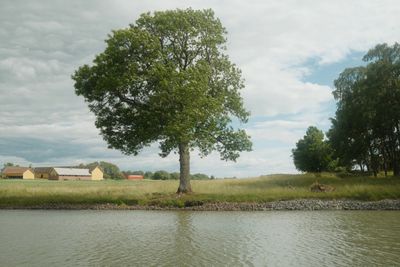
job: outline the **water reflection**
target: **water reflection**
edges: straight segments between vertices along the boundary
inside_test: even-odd
[[[400,212],[343,211],[283,212],[169,212],[129,211],[0,211],[0,266],[128,266],[225,266],[229,265],[264,266],[355,266],[363,265],[376,266],[397,266],[400,260]]]

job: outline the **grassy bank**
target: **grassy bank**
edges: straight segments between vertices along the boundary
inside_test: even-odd
[[[222,179],[202,181],[192,181],[192,186],[195,193],[178,197],[175,193],[178,186],[178,181],[155,181],[151,180],[135,181],[58,181],[36,180],[31,181],[15,180],[0,180],[0,207],[23,207],[64,204],[103,204],[107,203],[121,205],[148,205],[180,207],[198,205],[215,202],[265,202],[283,200],[316,198],[321,199],[344,199],[367,200],[400,199],[400,178],[347,177],[341,178],[331,174],[325,174],[319,177],[312,174],[302,175],[274,175],[245,179]],[[321,183],[333,186],[336,191],[324,193],[314,193],[310,191],[310,185],[317,180]]]

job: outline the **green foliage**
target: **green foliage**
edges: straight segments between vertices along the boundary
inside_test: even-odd
[[[320,130],[315,127],[311,126],[307,130],[306,135],[296,143],[296,148],[292,150],[292,153],[295,165],[298,170],[308,172],[318,172],[327,171],[330,166],[331,168],[331,150],[328,143],[324,139],[324,133]]]
[[[153,175],[153,179],[156,180],[169,180],[171,177],[169,173],[163,170],[159,170],[161,171],[156,171]]]
[[[191,178],[195,180],[207,180],[211,178],[208,175],[200,173],[196,173],[196,174],[191,175]]]
[[[137,175],[144,175],[145,180],[146,179],[161,180],[179,180],[180,176],[180,172],[175,172],[167,173],[169,172],[163,170],[159,170],[154,173],[150,172],[136,171],[124,171],[123,173],[126,175],[134,174]],[[207,180],[211,178],[208,175],[200,173],[199,173],[189,176],[194,180]]]
[[[153,173],[149,171],[148,171],[144,173],[144,179],[152,179],[153,177]]]
[[[340,171],[343,169],[341,168],[343,167],[339,166],[339,160],[337,159],[332,159],[334,160],[331,159],[328,164],[327,167],[327,171],[331,172],[335,172]],[[330,149],[330,154],[332,154],[332,149]]]
[[[376,176],[380,170],[393,170],[395,175],[400,175],[400,90],[400,45],[396,42],[394,45],[380,44],[367,52],[363,59],[367,64],[363,66],[345,69],[335,81],[335,89],[333,93],[338,107],[335,116],[332,120],[332,127],[328,133],[329,141],[334,150],[334,154],[339,160],[339,165],[351,169],[356,165],[362,170],[372,170]]]
[[[240,151],[250,151],[252,146],[249,137],[243,129],[235,129],[230,125],[233,116],[243,123],[248,121],[249,112],[244,109],[240,91],[244,86],[240,70],[230,62],[228,56],[224,53],[226,40],[226,32],[212,10],[174,10],[142,14],[139,19],[128,28],[113,31],[106,41],[106,50],[96,56],[92,66],[84,65],[75,72],[72,77],[75,82],[76,94],[84,97],[90,109],[96,116],[96,124],[110,148],[116,148],[127,154],[135,155],[144,147],[156,142],[160,142],[161,156],[165,157],[181,145],[199,149],[201,156],[206,156],[214,150],[219,151],[223,160],[237,160]]]
[[[179,180],[180,176],[180,173],[178,172],[174,172],[170,173],[170,179],[175,180]]]

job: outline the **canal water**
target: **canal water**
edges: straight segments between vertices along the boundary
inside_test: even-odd
[[[400,266],[400,212],[394,211],[303,211],[249,212],[199,212],[177,211],[50,211],[0,210],[0,266]]]

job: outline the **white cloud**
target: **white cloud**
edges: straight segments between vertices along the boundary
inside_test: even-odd
[[[302,81],[303,75],[298,73],[299,68],[310,59],[315,59],[321,64],[328,64],[337,62],[344,59],[351,51],[365,51],[380,42],[392,42],[400,39],[400,33],[397,28],[400,5],[395,1],[335,1],[335,3],[324,1],[281,1],[277,2],[256,1],[254,5],[241,2],[233,2],[230,9],[225,10],[217,9],[217,14],[230,14],[229,18],[223,16],[222,21],[227,23],[227,27],[230,34],[230,52],[242,68],[248,85],[244,93],[245,100],[254,115],[271,115],[304,111],[313,112],[326,102],[333,101],[328,87]]]
[[[319,108],[321,104],[333,100],[330,87],[302,81],[299,77],[299,73],[290,69],[283,70],[274,65],[266,66],[259,60],[245,66],[244,74],[248,79],[247,86],[243,92],[243,96],[253,115],[273,116],[279,114],[291,114],[308,111],[314,111]],[[303,73],[305,70],[299,70]]]
[[[268,121],[256,123],[253,127],[247,129],[248,134],[249,133],[253,140],[258,141],[263,141],[280,142],[287,145],[293,145],[294,140],[297,140],[304,135],[304,129],[313,124],[308,121],[298,121],[278,120],[273,121]]]
[[[62,67],[58,60],[53,59],[51,60],[39,60],[35,59],[23,58],[10,57],[0,61],[0,71],[3,72],[3,75],[11,75],[10,79],[13,75],[17,80],[21,80],[25,81],[34,79],[38,77],[39,75],[50,76],[61,71]]]

